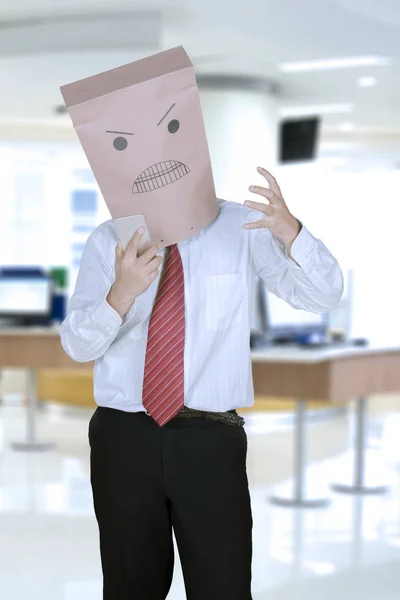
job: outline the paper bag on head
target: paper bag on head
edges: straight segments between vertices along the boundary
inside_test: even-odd
[[[61,87],[61,91],[76,131],[107,205],[113,218],[142,214],[146,219],[152,242],[164,247],[190,238],[214,220],[217,214],[217,204],[211,165],[196,80],[192,63],[182,46]]]

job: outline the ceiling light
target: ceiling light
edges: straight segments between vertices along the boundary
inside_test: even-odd
[[[308,116],[309,115],[333,114],[348,113],[354,111],[354,104],[343,103],[341,104],[327,104],[315,105],[293,106],[281,107],[278,114],[282,117]]]
[[[316,71],[332,69],[338,69],[371,66],[391,65],[394,60],[388,57],[370,56],[361,56],[359,57],[348,57],[328,59],[324,59],[296,62],[289,62],[278,65],[279,70],[286,72],[299,72]]]
[[[333,574],[337,569],[333,563],[325,562],[320,562],[320,563],[309,561],[305,561],[306,564],[304,566],[316,574],[321,576]]]
[[[361,87],[373,87],[377,84],[377,80],[375,77],[369,76],[363,76],[365,77],[361,77],[357,80],[357,84]]]
[[[355,128],[355,127],[354,123],[348,122],[344,122],[339,125],[339,127],[340,131],[345,132],[349,132],[354,130]]]

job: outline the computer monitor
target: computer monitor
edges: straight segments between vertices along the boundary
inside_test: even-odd
[[[0,276],[0,319],[22,322],[25,324],[29,324],[45,322],[51,318],[52,302],[52,291],[53,283],[50,277],[44,276],[8,275],[6,276]]]
[[[285,301],[268,291],[264,284],[260,287],[262,295],[261,302],[263,308],[266,337],[268,341],[285,341],[302,342],[312,338],[321,339],[325,337],[328,329],[328,313],[318,314],[308,312],[304,310],[299,310],[292,307]]]
[[[321,119],[318,117],[308,117],[304,118],[286,120],[281,123],[279,129],[279,160],[281,164],[309,161],[316,159],[320,125]]]

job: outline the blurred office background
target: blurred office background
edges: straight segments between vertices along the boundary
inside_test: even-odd
[[[192,59],[197,73],[218,196],[239,202],[249,199],[248,185],[263,183],[255,168],[264,165],[276,175],[290,209],[338,258],[345,272],[345,297],[338,311],[322,317],[307,317],[255,292],[254,331],[256,345],[266,343],[266,327],[303,343],[342,342],[400,348],[398,233],[400,218],[400,4],[394,0],[223,0],[1,0],[0,13],[0,320],[5,328],[22,284],[44,306],[20,306],[15,326],[37,325],[41,310],[51,328],[62,318],[62,304],[53,315],[48,289],[39,293],[31,271],[56,288],[64,300],[72,293],[85,240],[97,225],[110,217],[62,102],[59,86],[182,43]],[[396,570],[400,563],[400,451],[397,440],[400,423],[400,391],[371,397],[365,435],[370,475],[390,485],[383,495],[336,495],[329,508],[308,509],[273,507],[267,499],[273,488],[291,484],[294,428],[298,426],[295,398],[258,397],[254,410],[246,414],[249,441],[249,473],[255,520],[254,600],[301,600],[305,598],[388,600],[400,599],[400,585]],[[87,423],[93,408],[90,371],[39,370],[34,381],[26,369],[1,369],[0,445],[0,596],[6,600],[94,600],[102,597],[97,537],[88,479]],[[319,490],[352,468],[352,423],[356,417],[352,397],[333,404],[313,399],[309,406],[307,476]],[[46,452],[15,451],[10,442],[25,435],[28,399],[33,384],[40,398],[35,417],[38,438],[57,442]],[[185,598],[178,564],[170,599]],[[304,331],[325,337],[304,339]],[[0,339],[5,355],[7,341]]]

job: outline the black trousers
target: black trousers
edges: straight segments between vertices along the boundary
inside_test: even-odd
[[[175,534],[182,566],[188,600],[251,600],[252,519],[246,470],[247,440],[245,430],[202,418],[188,419],[176,418],[161,429],[146,413],[127,413],[113,409],[97,408],[89,426],[89,438],[91,449],[91,478],[95,511],[100,531],[100,547],[104,580],[103,600],[165,600],[171,585],[174,560],[172,529]]]

